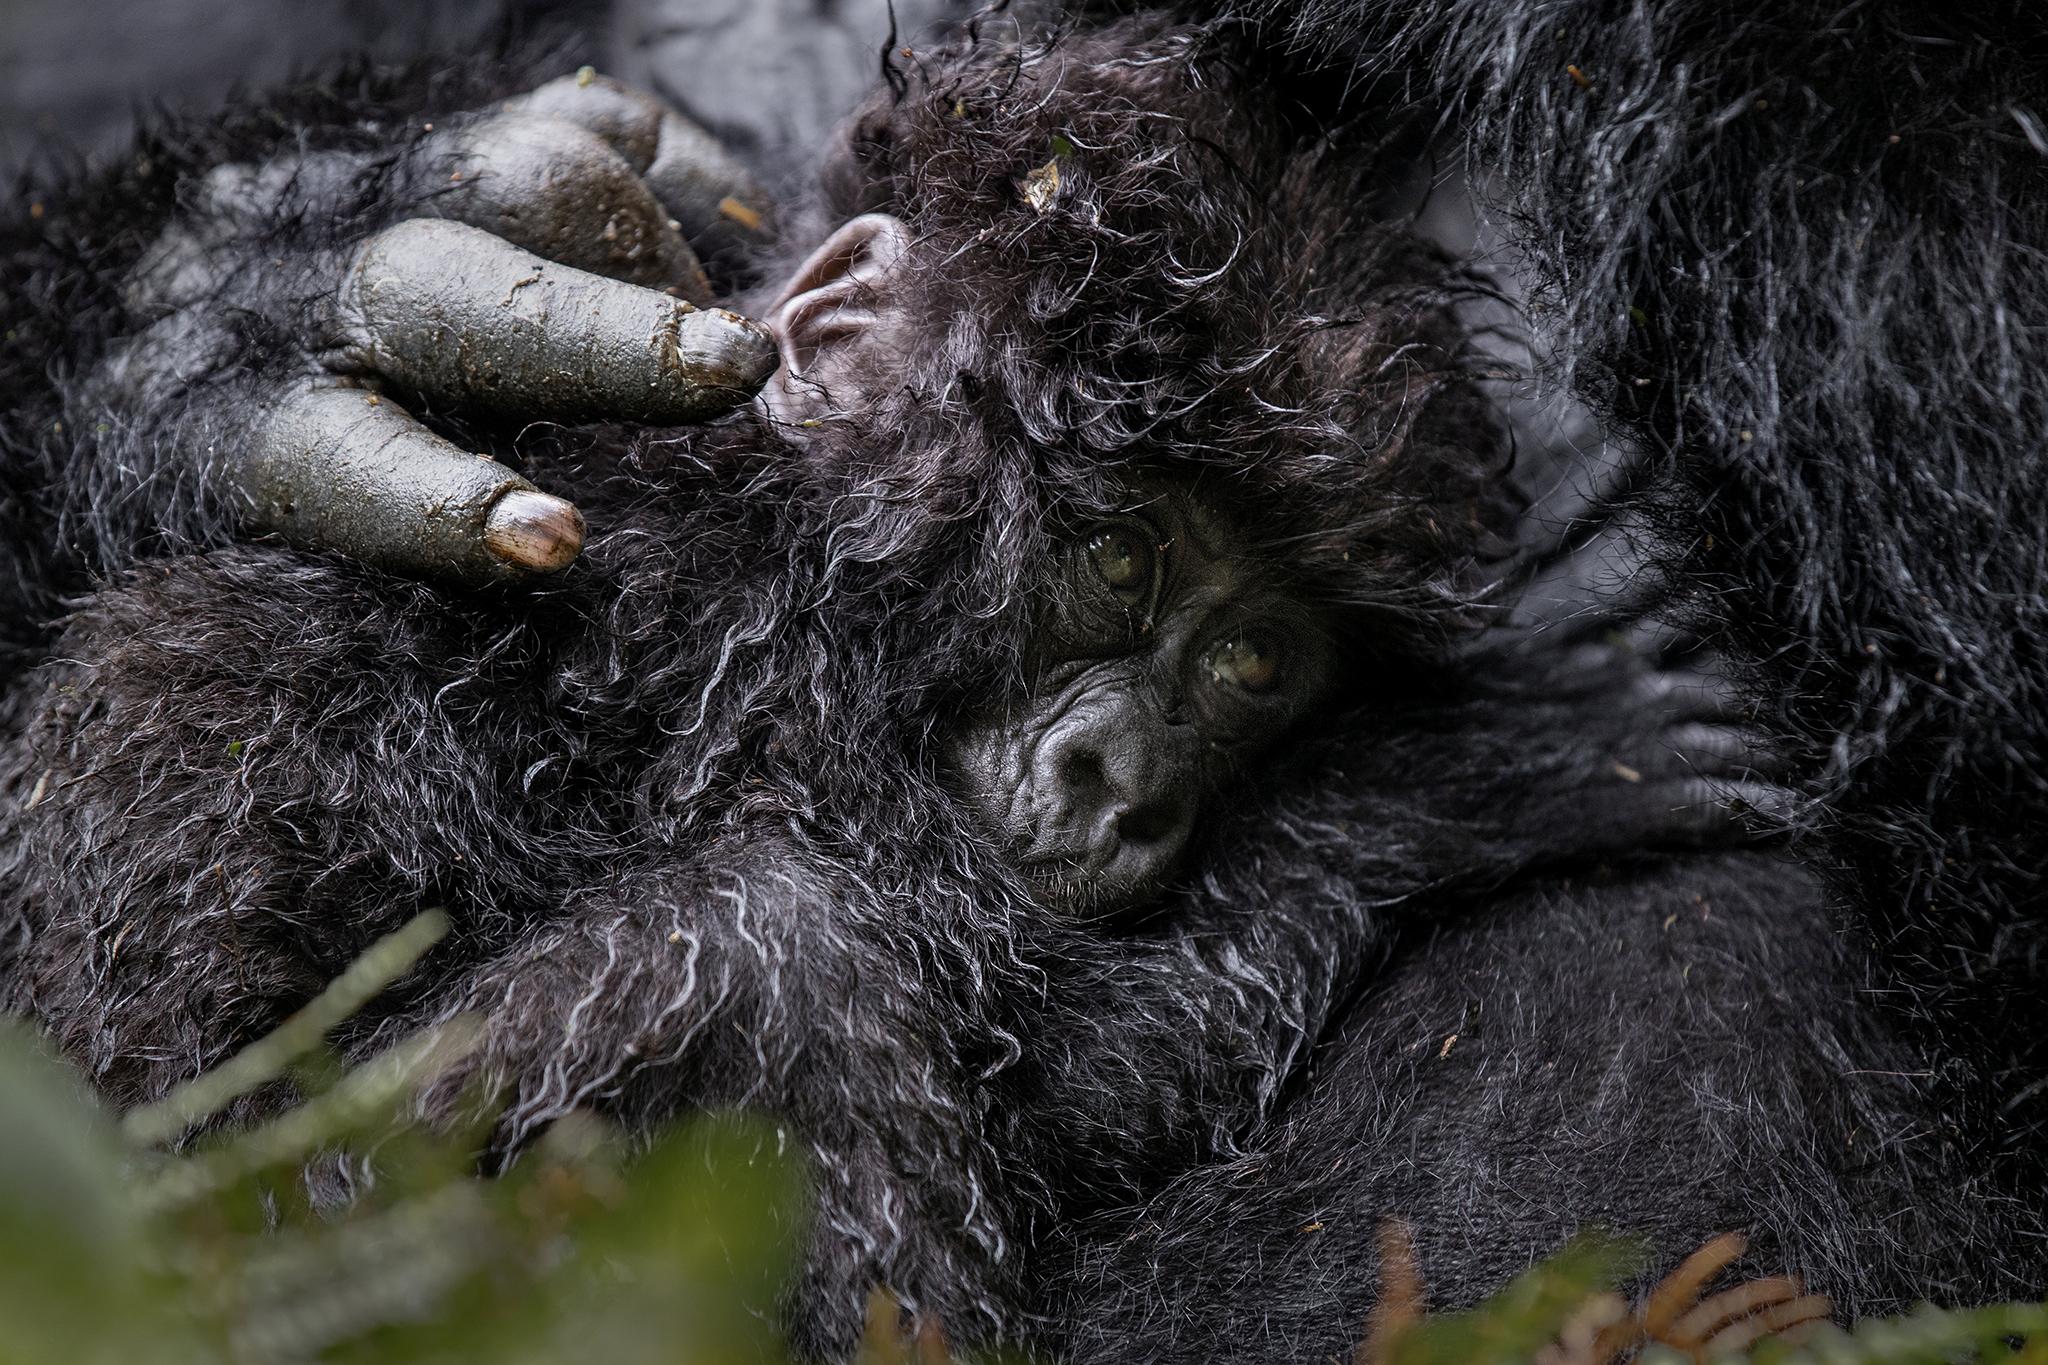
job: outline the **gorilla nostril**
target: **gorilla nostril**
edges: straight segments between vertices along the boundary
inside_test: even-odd
[[[1092,796],[1102,792],[1106,785],[1106,776],[1101,758],[1093,749],[1077,746],[1061,755],[1058,762],[1058,776],[1063,787],[1071,794],[1077,796]]]
[[[1179,809],[1170,803],[1155,802],[1120,808],[1114,818],[1114,827],[1120,838],[1129,843],[1142,844],[1162,841],[1170,838],[1178,832],[1181,822]]]

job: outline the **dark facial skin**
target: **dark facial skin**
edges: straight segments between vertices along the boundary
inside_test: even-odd
[[[1254,762],[1330,688],[1334,658],[1327,623],[1265,558],[1251,553],[1220,508],[1181,487],[1145,489],[1124,514],[1078,529],[1062,548],[1046,590],[1025,692],[963,722],[949,743],[949,758],[962,790],[1050,901],[1087,913],[1110,913],[1138,906],[1158,891],[1185,849],[1201,814],[1249,781]]]

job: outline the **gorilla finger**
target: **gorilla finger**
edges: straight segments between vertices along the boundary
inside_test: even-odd
[[[600,135],[574,122],[533,112],[514,112],[467,120],[433,134],[412,154],[416,172],[440,182],[423,204],[422,213],[479,227],[549,260],[650,288],[671,289],[698,304],[711,301],[710,285],[696,256],[634,166]]]
[[[1751,778],[1730,779],[1690,778],[1659,784],[1649,795],[1649,802],[1684,828],[1689,821],[1700,833],[1724,837],[1730,830],[1739,830],[1757,838],[1769,838],[1789,828],[1801,809],[1801,800],[1793,790],[1766,780]],[[1706,841],[1719,844],[1725,840],[1717,836]]]
[[[219,297],[242,268],[248,243],[272,237],[280,220],[298,214],[315,218],[338,215],[364,170],[365,157],[335,150],[276,157],[264,163],[234,163],[214,167],[194,184],[180,189],[179,212],[137,259],[121,286],[123,301],[138,316],[154,318]]]
[[[555,79],[504,102],[502,108],[510,113],[527,114],[572,122],[603,139],[639,175],[647,171],[657,156],[662,120],[668,109],[659,100],[585,67],[573,74]]]
[[[772,202],[757,181],[709,133],[655,97],[585,68],[507,102],[508,109],[572,121],[602,138],[640,174],[700,256],[715,263],[732,264],[749,248],[774,241],[776,231]]]
[[[1650,847],[1710,848],[1739,846],[1776,836],[1798,809],[1795,794],[1769,783],[1686,778],[1622,788],[1606,788],[1591,794],[1585,815],[1588,827],[1601,831],[1600,847],[1620,851]]]
[[[1578,524],[1566,523],[1559,534],[1577,540],[1539,563],[1516,598],[1512,614],[1524,623],[1562,629],[1577,635],[1609,632],[1637,619],[1658,600],[1655,578],[1643,572],[1640,528],[1625,520],[1609,519],[1597,532],[1587,536]]]
[[[1668,668],[1642,674],[1630,684],[1635,701],[1663,710],[1670,719],[1708,721],[1736,719],[1743,714],[1745,699],[1732,681],[1711,666],[1711,661],[1703,661],[1704,667]]]
[[[307,383],[293,387],[266,405],[238,459],[227,471],[253,525],[304,547],[333,550],[397,573],[482,583],[559,570],[575,559],[582,546],[583,520],[573,505],[540,492],[511,470],[432,434],[392,401],[362,389]]]
[[[1778,776],[1789,767],[1787,759],[1763,733],[1740,726],[1687,721],[1664,730],[1662,738],[1678,761],[1696,774],[1709,777]]]
[[[416,219],[383,230],[363,245],[346,274],[337,301],[340,342],[331,364],[384,377],[413,392],[475,410],[516,417],[565,421],[617,420],[669,426],[708,420],[749,400],[778,365],[777,348],[765,327],[722,309],[702,310],[662,294],[541,259],[473,226]]]
[[[1717,799],[1756,832],[1767,835],[1787,829],[1809,808],[1804,798],[1792,788],[1761,778],[1746,778],[1733,780],[1700,780]]]
[[[1656,610],[1662,599],[1661,591],[1653,586],[1629,598],[1621,611],[1608,617],[1610,638],[1615,644],[1652,665],[1668,665],[1693,653],[1701,643],[1696,631],[1688,625],[1667,619]]]
[[[773,205],[765,191],[709,132],[671,109],[662,120],[657,157],[644,176],[649,187],[677,222],[681,231],[703,258],[725,266],[743,260],[750,249],[775,241],[777,228]]]

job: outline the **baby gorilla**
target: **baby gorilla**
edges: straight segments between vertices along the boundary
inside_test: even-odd
[[[1245,549],[1224,510],[1174,486],[1069,540],[1059,556],[1026,662],[1032,684],[1012,704],[975,713],[958,723],[947,745],[965,791],[1049,902],[1091,911],[1126,907],[1155,893],[1185,848],[1202,809],[1322,696],[1331,682],[1333,663],[1328,623],[1269,557]]]
[[[506,1100],[491,1142],[504,1155],[576,1105],[643,1127],[701,1105],[753,1104],[784,1119],[812,1152],[819,1205],[789,1325],[803,1350],[845,1354],[878,1282],[967,1342],[1057,1342],[1044,1288],[1047,1230],[1149,1189],[1242,1134],[1298,1071],[1307,1046],[1387,949],[1386,907],[1643,834],[1624,822],[1557,818],[1640,732],[1606,697],[1477,709],[1455,688],[1415,690],[1404,730],[1378,702],[1439,661],[1506,505],[1506,445],[1466,374],[1441,258],[1360,215],[1381,175],[1371,156],[1300,138],[1231,93],[1244,75],[1216,34],[1143,19],[1042,46],[974,39],[928,53],[852,121],[778,282],[754,300],[783,362],[751,408],[705,429],[464,430],[581,507],[594,532],[583,559],[557,577],[464,594],[302,551],[249,546],[145,564],[86,603],[14,709],[19,732],[0,757],[0,985],[121,1105],[149,1099],[274,1027],[383,932],[436,904],[456,926],[434,956],[339,1038],[355,1054],[458,1011],[481,1019],[480,1041],[423,1101],[445,1115],[473,1082]],[[480,230],[445,220],[379,230],[352,295],[374,312]],[[475,284],[507,311],[544,292],[552,264],[531,261]],[[1272,763],[1275,742],[1313,710],[1323,719],[1317,752]],[[388,420],[378,393],[327,387],[320,411]],[[212,439],[162,404],[163,445]],[[280,234],[323,221],[284,207]]]

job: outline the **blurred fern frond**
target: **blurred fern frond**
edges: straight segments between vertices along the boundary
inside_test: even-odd
[[[774,1125],[733,1115],[696,1119],[634,1154],[592,1117],[562,1119],[521,1159],[496,1178],[476,1174],[473,1133],[436,1131],[405,1121],[412,1092],[473,1041],[474,1026],[460,1018],[351,1069],[323,1051],[326,1033],[412,965],[446,930],[432,913],[399,930],[269,1038],[166,1098],[117,1121],[25,1026],[0,1021],[0,1365],[539,1365],[600,1360],[610,1365],[704,1365],[788,1359],[774,1324],[809,1216],[803,1164]],[[1742,1248],[1737,1238],[1711,1242],[1633,1307],[1615,1289],[1638,1263],[1627,1242],[1580,1238],[1472,1311],[1431,1314],[1406,1230],[1393,1224],[1382,1239],[1381,1293],[1357,1365],[1657,1365],[1722,1358],[1766,1365],[2048,1365],[2048,1306],[2019,1304],[1953,1313],[1930,1308],[1845,1331],[1822,1322],[1827,1306],[1787,1279],[1708,1290]],[[907,1331],[895,1298],[877,1289],[860,1358],[867,1365],[942,1365],[954,1358],[935,1322]],[[240,1096],[288,1079],[305,1101],[261,1127],[193,1139],[175,1155],[161,1149],[206,1125]],[[325,1163],[350,1171],[350,1198],[337,1209],[311,1199],[307,1171]]]

